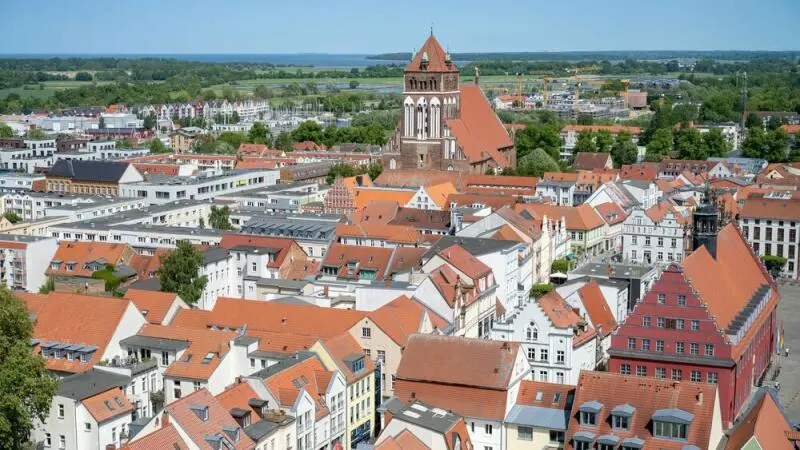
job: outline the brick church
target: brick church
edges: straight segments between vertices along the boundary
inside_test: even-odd
[[[459,72],[457,67],[432,34],[404,70],[403,117],[382,158],[384,167],[388,169],[425,169],[462,171],[482,174],[491,169],[496,171],[516,167],[514,142],[493,110],[477,83],[470,85],[459,85]]]

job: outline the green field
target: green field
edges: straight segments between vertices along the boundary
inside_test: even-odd
[[[66,89],[79,87],[85,85],[89,85],[93,83],[89,81],[48,81],[41,83],[44,87],[42,90],[38,84],[33,84],[14,88],[0,89],[0,98],[4,98],[11,93],[17,93],[23,98],[31,97],[38,98],[46,98],[52,96],[55,92]],[[105,84],[109,82],[96,82],[99,84]]]

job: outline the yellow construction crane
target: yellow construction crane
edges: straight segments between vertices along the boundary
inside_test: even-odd
[[[553,80],[552,76],[547,75],[543,77],[543,106],[546,107],[548,103],[549,99],[549,89],[548,91],[549,83]]]
[[[521,73],[517,73],[517,97],[518,107],[522,108],[523,106],[524,108],[524,101],[522,93],[522,75]]]
[[[629,103],[628,92],[628,88],[630,84],[630,80],[626,79],[620,81],[623,87],[621,94],[624,100],[624,108],[628,108]]]

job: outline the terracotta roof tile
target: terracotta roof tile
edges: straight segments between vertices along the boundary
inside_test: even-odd
[[[404,295],[397,298],[368,314],[369,319],[375,324],[395,342],[402,347],[405,346],[410,336],[421,331],[420,329],[423,317],[427,314],[428,318],[432,321],[434,326],[440,329],[446,327],[446,322],[426,307],[421,303]]]
[[[474,162],[492,159],[497,167],[512,167],[510,162],[499,150],[513,147],[514,143],[503,125],[494,112],[479,86],[473,84],[460,86],[461,100],[461,115],[459,119],[452,119],[447,121],[448,126],[470,161]]]
[[[519,344],[481,339],[422,334],[413,334],[408,338],[397,373],[398,380],[422,382],[438,386],[448,385],[472,387],[484,390],[495,390],[504,391],[508,388],[512,378],[514,366],[520,348]]]
[[[262,249],[271,249],[276,250],[274,260],[268,262],[267,267],[276,268],[281,268],[292,247],[297,245],[294,239],[275,237],[248,235],[233,233],[227,233],[222,236],[219,246],[229,250],[239,246],[256,247]]]
[[[198,380],[206,380],[215,372],[221,361],[226,355],[230,349],[230,343],[236,336],[235,332],[218,331],[205,329],[193,329],[173,325],[169,326],[147,324],[139,331],[137,335],[152,337],[187,341],[189,345],[185,350],[181,358],[172,362],[164,372],[165,376]]]
[[[538,299],[537,303],[548,318],[555,327],[565,329],[572,328],[574,333],[573,344],[574,348],[578,347],[586,342],[596,334],[596,330],[589,324],[555,291],[551,292]]]
[[[792,198],[786,199],[777,199],[765,198],[761,195],[752,194],[745,202],[740,212],[741,217],[776,219],[781,220],[800,221],[800,200]]]
[[[591,205],[583,204],[573,207],[542,204],[527,204],[519,204],[514,207],[518,213],[527,212],[535,219],[540,221],[545,215],[551,220],[560,220],[563,216],[568,230],[582,230],[587,231],[602,227],[605,223],[603,219]]]
[[[442,208],[446,205],[446,201],[449,196],[458,192],[451,182],[446,182],[438,184],[431,185],[424,188],[430,198],[435,203],[437,207]]]
[[[603,435],[614,434],[622,440],[635,436],[645,441],[645,448],[657,448],[667,450],[679,450],[690,444],[702,449],[712,448],[709,441],[712,428],[716,397],[716,384],[682,382],[646,377],[626,376],[608,372],[595,372],[581,371],[566,436],[566,442],[570,443],[577,431],[589,431],[598,437]],[[679,409],[694,415],[686,441],[654,440],[651,433],[652,417],[657,410],[671,408]],[[614,407],[628,405],[633,407],[634,411],[629,430],[612,430],[610,414]],[[600,402],[602,407],[597,418],[598,426],[586,427],[580,425],[577,411],[585,402]]]
[[[312,336],[319,338],[335,335],[349,329],[363,317],[366,313],[353,310],[271,302],[238,299],[219,297],[212,311],[181,310],[172,323],[177,326],[205,329],[210,326],[225,327],[231,329],[240,328],[247,324],[249,330],[280,332],[290,331],[297,334]]]
[[[621,207],[615,203],[611,202],[607,202],[596,206],[595,208],[597,211],[608,225],[613,225],[624,222],[627,217],[627,215]]]
[[[46,295],[23,293],[16,293],[17,297],[24,301],[29,312],[36,316],[33,337],[44,343],[50,341],[73,344],[90,345],[98,348],[84,364],[78,358],[71,361],[64,358],[46,358],[46,364],[49,370],[76,373],[85,372],[100,361],[127,309],[132,304],[127,300],[115,298],[90,296],[52,292]],[[63,319],[69,316],[69,320]]]
[[[579,175],[577,172],[545,172],[543,175],[543,180],[554,181],[568,181],[577,182]]]
[[[493,210],[501,208],[505,206],[513,206],[519,203],[519,198],[511,196],[505,195],[466,193],[456,194],[450,196],[447,201],[447,209],[449,210],[454,205],[457,207],[471,207],[476,204],[491,208]]]
[[[374,448],[384,450],[428,450],[431,448],[425,444],[408,429],[404,429],[395,437],[389,436]]]
[[[352,224],[341,224],[336,227],[336,234],[339,238],[348,237],[352,237],[368,239],[377,239],[395,243],[406,244],[415,244],[419,243],[421,238],[420,234],[413,226],[401,225],[393,225],[373,223],[356,222]]]
[[[575,391],[575,386],[569,385],[545,382],[529,380],[522,380],[516,400],[516,404],[520,405],[535,406],[550,408],[569,409],[571,406],[571,397],[574,397]]]
[[[483,418],[488,420],[503,421],[505,414],[508,394],[506,390],[475,387],[414,381],[402,379],[398,376],[394,389],[394,395],[404,402],[419,400],[436,407],[451,411],[459,415],[472,418]],[[401,368],[405,358],[401,359]]]
[[[467,176],[465,186],[467,188],[478,188],[482,187],[489,188],[515,188],[523,190],[534,190],[541,178],[536,177],[516,176],[482,175],[477,174]]]
[[[353,214],[352,219],[353,223],[362,222],[360,223],[381,224],[387,224],[391,222],[400,208],[400,206],[396,201],[372,200],[363,208],[359,209]]]
[[[503,207],[494,212],[509,224],[514,227],[515,231],[526,237],[531,241],[537,241],[541,236],[541,229],[535,222],[524,217],[510,207]],[[515,241],[518,239],[510,239]]]
[[[345,361],[346,358],[356,355],[363,355],[364,351],[352,335],[348,332],[344,332],[336,336],[330,337],[321,341],[324,347],[333,359],[339,369],[344,375],[349,385],[357,380],[362,378],[366,375],[373,373],[375,366],[374,362],[369,358],[364,358],[364,368],[356,373],[352,372],[351,367]]]
[[[391,258],[389,266],[387,269],[387,274],[394,276],[399,273],[409,272],[421,266],[422,256],[427,252],[427,248],[423,247],[396,247]]]
[[[216,396],[217,399],[228,413],[235,408],[241,409],[248,412],[250,419],[250,423],[253,424],[259,421],[258,412],[251,407],[248,401],[253,398],[261,398],[252,388],[248,382],[239,381]]]
[[[264,331],[248,328],[244,335],[259,339],[258,346],[259,351],[282,354],[289,356],[294,354],[299,351],[305,351],[310,349],[317,340],[315,336],[284,331]]]
[[[279,162],[274,159],[259,158],[247,157],[248,158],[243,158],[236,163],[236,169],[274,169],[279,167]]]
[[[212,448],[205,439],[206,436],[220,436],[228,440],[236,450],[251,450],[255,448],[255,443],[248,437],[219,400],[211,395],[209,391],[203,388],[177,400],[165,407],[165,411],[169,414],[170,420],[176,422],[182,430],[186,433],[196,446],[202,449],[208,449]],[[226,434],[224,428],[229,428],[238,431],[239,439],[236,443]],[[200,418],[193,408],[207,407],[208,417],[205,421]]]
[[[143,450],[160,449],[183,450],[188,450],[188,446],[172,424],[161,428],[145,436],[136,436],[136,440],[123,447],[122,450]]]
[[[322,272],[327,267],[336,267],[337,277],[359,279],[361,271],[367,270],[375,272],[374,279],[379,280],[383,280],[388,268],[393,252],[393,248],[358,246],[354,245],[332,244],[329,248],[321,264]],[[355,263],[354,269],[351,271],[351,263]]]
[[[640,164],[624,165],[622,166],[620,172],[620,178],[628,180],[637,180],[651,182],[657,179],[659,170],[658,163],[638,163]]]
[[[410,202],[414,196],[416,191],[408,189],[408,190],[381,188],[374,187],[376,188],[356,188],[354,198],[356,209],[363,209],[370,203],[375,200],[394,201],[401,205],[405,205]]]
[[[770,392],[762,390],[757,393],[761,397],[746,416],[738,423],[730,433],[725,446],[725,450],[739,450],[745,448],[745,444],[753,438],[757,441],[761,449],[780,450],[792,450],[796,448],[791,441],[800,439],[798,433],[784,415]]]
[[[309,276],[317,276],[319,269],[319,261],[310,258],[303,260],[298,260],[291,263],[287,271],[281,276],[285,279],[292,280],[302,280]]]
[[[610,153],[580,152],[575,155],[573,166],[576,170],[591,170],[597,168],[604,168],[611,165],[611,157]]]
[[[130,403],[122,390],[116,387],[82,400],[82,404],[97,422],[100,423],[112,418],[129,413],[134,409]]]
[[[732,354],[734,360],[738,359],[742,349],[748,346],[754,332],[760,328],[760,323],[767,319],[777,304],[779,296],[771,278],[735,225],[729,223],[718,233],[717,242],[716,259],[712,257],[705,247],[699,248],[686,257],[683,264],[685,277],[691,282],[692,286],[706,306],[720,328],[726,329],[737,315],[747,304],[753,294],[763,285],[773,286],[772,296],[754,321],[743,338],[734,347]]]
[[[578,290],[578,294],[593,325],[597,330],[602,329],[603,336],[608,335],[616,329],[617,323],[611,310],[603,295],[599,285],[596,279],[592,278],[590,282],[586,284]]]
[[[132,248],[126,244],[116,244],[97,242],[62,241],[51,261],[61,263],[59,269],[55,270],[50,266],[46,271],[48,275],[56,275],[76,277],[90,277],[94,271],[85,266],[90,262],[101,261],[101,266],[108,264],[128,264],[134,254]],[[73,264],[72,270],[68,270],[68,264]]]
[[[413,56],[411,62],[406,65],[405,72],[416,72],[420,71],[427,72],[458,72],[458,69],[452,61],[448,62],[447,54],[441,46],[435,37],[431,34],[419,50]]]
[[[264,382],[268,389],[276,396],[276,400],[284,407],[293,407],[302,388],[309,393],[315,402],[316,418],[325,417],[329,412],[324,399],[333,372],[327,371],[317,355],[307,358],[265,379]]]
[[[448,182],[452,183],[457,188],[462,188],[466,174],[462,172],[437,170],[411,169],[386,169],[375,179],[375,185],[383,186],[402,187],[412,187],[417,188],[421,186],[428,186]]]
[[[388,223],[392,225],[403,225],[415,227],[419,230],[429,230],[433,229],[445,231],[449,231],[451,223],[451,214],[447,211],[424,210],[413,208],[398,208]]]
[[[438,251],[437,254],[456,269],[472,279],[476,280],[492,273],[492,269],[484,263],[480,261],[458,244],[452,246]]]
[[[131,300],[149,323],[154,324],[161,324],[170,308],[179,298],[176,293],[171,293],[155,291],[150,291],[135,289],[128,289],[125,294],[125,298]]]

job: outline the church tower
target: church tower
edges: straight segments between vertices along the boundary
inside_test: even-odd
[[[447,129],[447,120],[460,118],[459,71],[449,54],[444,50],[432,33],[404,69],[403,114],[396,134],[390,143],[391,147],[384,157],[384,167],[392,169],[423,169],[454,170],[452,164],[446,163],[448,149],[456,152],[455,140]]]
[[[708,252],[716,259],[717,241],[717,236],[721,227],[720,219],[720,215],[718,211],[716,198],[708,188],[706,190],[703,203],[697,207],[693,214],[693,228],[692,232],[693,250],[697,249],[701,246],[705,246]]]

